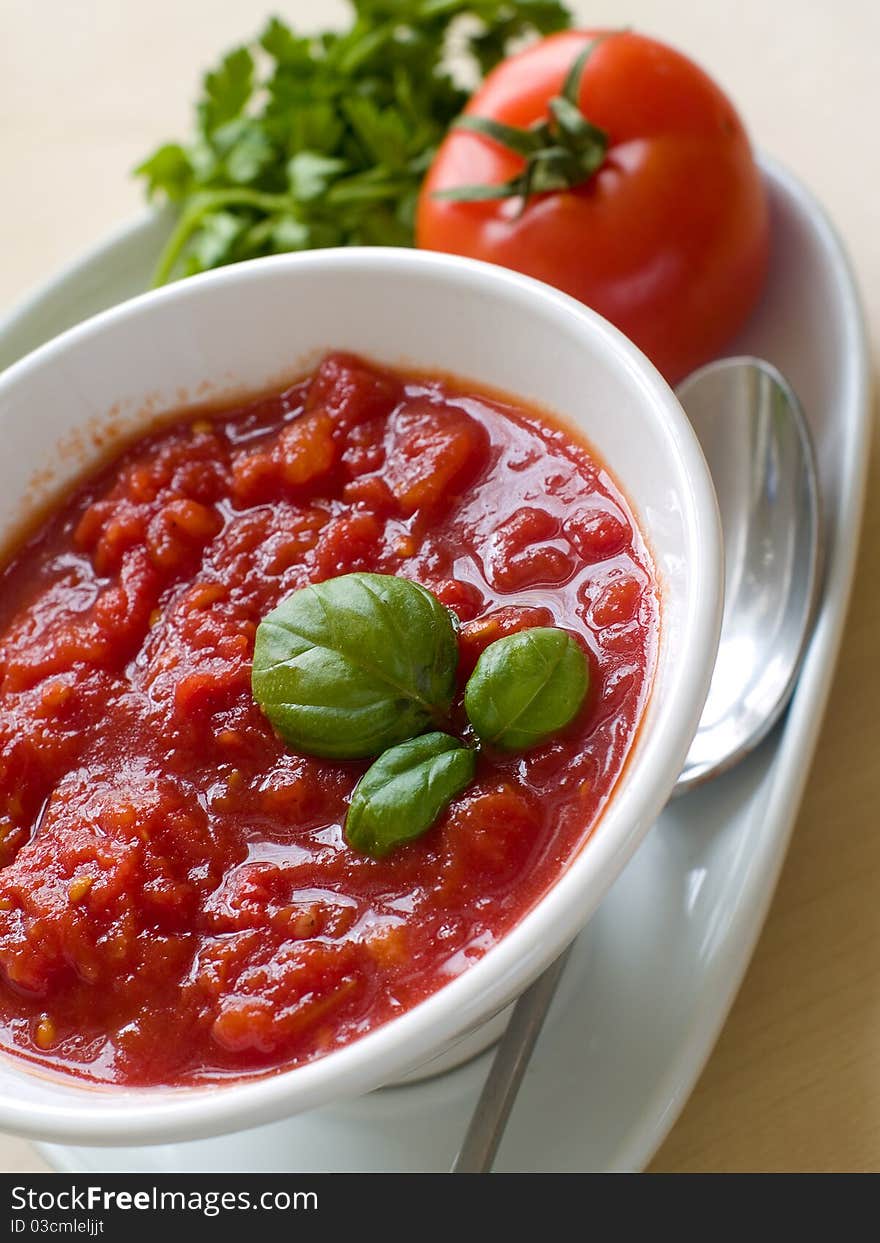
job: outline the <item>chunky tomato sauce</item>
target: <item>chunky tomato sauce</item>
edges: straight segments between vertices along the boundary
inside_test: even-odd
[[[586,839],[622,768],[646,697],[654,656],[659,608],[649,560],[622,496],[586,448],[546,418],[447,380],[399,375],[345,355],[330,355],[313,376],[277,396],[209,418],[183,416],[132,447],[65,501],[0,575],[0,1040],[6,1049],[99,1081],[130,1084],[185,1083],[301,1063],[373,1029],[432,993],[486,951],[534,905]],[[486,644],[521,627],[556,624],[578,635],[589,653],[592,687],[582,713],[563,735],[524,755],[482,754],[475,782],[424,837],[380,861],[354,853],[341,833],[348,797],[367,764],[313,759],[288,752],[251,698],[250,669],[255,628],[263,615],[296,587],[357,569],[404,575],[429,588],[460,617],[461,686]]]

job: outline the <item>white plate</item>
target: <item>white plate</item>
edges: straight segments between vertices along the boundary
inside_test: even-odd
[[[633,1170],[644,1167],[674,1122],[707,1059],[746,968],[772,896],[814,748],[838,650],[854,568],[865,481],[869,424],[867,347],[858,299],[843,250],[819,206],[791,176],[765,161],[774,210],[773,268],[765,299],[734,349],[767,357],[789,377],[805,406],[817,444],[825,509],[826,577],[816,630],[794,700],[783,723],[755,756],[726,777],[670,806],[581,936],[509,1124],[496,1168],[511,1171]],[[488,1067],[489,1055],[432,1081],[391,1089],[244,1134],[187,1144],[111,1150],[44,1146],[41,1151],[57,1168],[72,1171],[443,1171],[450,1164]],[[82,318],[144,289],[168,222],[152,217],[127,228],[41,290],[0,325],[0,367]]]

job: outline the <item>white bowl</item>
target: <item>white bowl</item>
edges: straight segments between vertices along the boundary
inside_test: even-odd
[[[305,1066],[254,1079],[200,1087],[143,1089],[96,1087],[42,1072],[11,1056],[0,1056],[0,1128],[43,1139],[90,1144],[169,1142],[251,1127],[384,1085],[437,1058],[471,1035],[515,998],[582,928],[665,804],[685,758],[706,695],[716,650],[721,608],[721,541],[714,491],[697,440],[671,390],[637,348],[602,318],[547,286],[497,267],[433,253],[372,248],[312,252],[249,262],[191,279],[127,302],[61,335],[0,375],[0,545],[45,498],[82,471],[108,437],[146,426],[161,411],[208,398],[214,401],[287,379],[326,349],[346,349],[386,363],[450,372],[540,404],[560,414],[586,436],[628,497],[652,552],[661,590],[660,640],[654,683],[632,754],[595,832],[543,899],[486,955],[424,1002],[354,1043]]]

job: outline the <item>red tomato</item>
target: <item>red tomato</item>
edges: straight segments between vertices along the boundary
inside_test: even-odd
[[[576,186],[547,192],[482,201],[447,201],[434,195],[460,187],[497,184],[523,173],[525,159],[486,135],[453,128],[440,148],[423,186],[417,216],[417,245],[491,261],[544,280],[596,309],[634,340],[672,383],[719,351],[743,323],[761,292],[768,260],[768,209],[764,186],[742,124],[729,100],[702,70],[678,52],[639,34],[610,32],[598,39],[588,57],[575,96],[582,114],[607,135],[607,150],[597,170]],[[559,96],[570,68],[597,32],[571,32],[551,36],[499,65],[469,103],[465,114],[527,128],[548,119],[550,100]]]

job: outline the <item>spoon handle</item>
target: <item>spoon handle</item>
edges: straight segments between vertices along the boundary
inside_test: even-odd
[[[571,950],[570,945],[517,1000],[506,1029],[500,1041],[460,1150],[451,1168],[451,1173],[482,1173],[490,1171],[521,1083]]]

